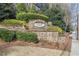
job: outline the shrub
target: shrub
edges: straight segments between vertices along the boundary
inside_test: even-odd
[[[74,30],[70,27],[70,26],[69,24],[66,29],[66,32],[70,32]]]
[[[38,42],[37,35],[34,33],[29,33],[31,32],[26,33],[15,31],[17,32],[12,31],[2,28],[0,28],[0,38],[6,42],[10,42],[14,39],[16,38],[17,40],[21,40],[31,42],[37,43]]]
[[[27,23],[29,20],[36,19],[41,19],[47,21],[48,21],[48,17],[42,14],[31,13],[27,13],[23,12],[24,13],[18,13],[16,17],[17,19],[21,20],[25,20]]]
[[[34,33],[29,33],[31,32],[26,33],[15,31],[17,32],[12,31],[2,28],[0,28],[0,38],[6,42],[10,42],[14,40],[13,39],[17,38],[15,39],[20,40],[31,42],[37,43],[38,42],[37,35]]]
[[[0,38],[5,41],[7,42],[11,42],[14,36],[14,32],[12,31],[10,31],[6,29],[0,28]]]
[[[16,37],[19,41],[20,40],[31,42],[38,42],[37,35],[34,33],[28,33],[16,32]]]
[[[48,26],[48,31],[50,31],[62,33],[63,31],[60,27],[56,26]]]
[[[22,26],[26,24],[26,22],[24,21],[12,19],[7,19],[9,20],[4,20],[2,23],[5,25],[10,25],[11,26],[18,25]]]
[[[3,21],[5,19],[11,19],[16,17],[16,9],[13,3],[0,3],[0,21]]]
[[[66,23],[62,20],[52,20],[52,24],[56,26],[58,26],[64,30],[65,32]]]

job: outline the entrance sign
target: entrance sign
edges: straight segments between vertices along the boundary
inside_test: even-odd
[[[46,25],[44,23],[38,22],[39,23],[35,23],[34,26],[39,27],[44,27]]]
[[[38,31],[43,31],[47,30],[47,22],[46,22],[42,20],[37,20],[39,19],[35,20],[29,21],[29,30]]]

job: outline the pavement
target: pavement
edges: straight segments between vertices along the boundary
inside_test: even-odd
[[[72,42],[71,51],[70,56],[79,56],[79,40],[73,39]]]
[[[60,56],[62,52],[62,50],[51,49],[45,48],[36,47],[26,46],[15,46],[7,48],[5,51],[2,51],[2,55],[5,56]],[[68,52],[66,51],[64,52],[66,53],[61,56],[67,56],[68,54]]]

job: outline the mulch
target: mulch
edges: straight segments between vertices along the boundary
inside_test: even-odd
[[[54,42],[51,43],[47,41],[39,41],[39,43],[28,42],[20,41],[15,41],[9,42],[11,43],[5,42],[0,40],[0,49],[4,49],[3,48],[5,49],[12,46],[26,46],[39,47],[52,49],[57,49],[64,50],[64,44],[61,44]],[[69,47],[67,48],[65,49],[68,50],[71,48]],[[61,45],[61,46],[60,47],[60,45]]]

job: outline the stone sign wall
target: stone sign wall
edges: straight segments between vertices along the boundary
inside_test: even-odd
[[[46,40],[50,42],[57,42],[58,38],[58,32],[33,32],[37,34],[39,40]]]
[[[64,36],[59,36],[58,32],[33,32],[36,33],[38,35],[38,39],[42,41],[43,40],[44,40],[50,43],[56,43],[55,47],[57,47],[58,49],[62,49],[65,50],[63,49],[70,51],[71,49],[71,37],[70,39],[69,34],[65,33],[67,34]]]
[[[65,40],[65,37],[59,37],[58,32],[33,32],[37,34],[39,40],[46,40],[50,42],[57,42],[62,43],[63,42],[64,44]]]

